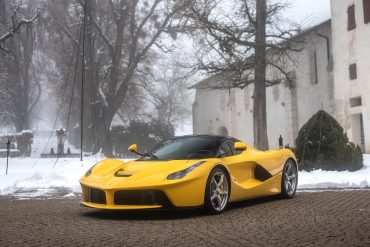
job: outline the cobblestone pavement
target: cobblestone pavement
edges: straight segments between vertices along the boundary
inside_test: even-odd
[[[370,190],[348,191],[300,192],[294,199],[286,200],[273,197],[269,198],[251,200],[240,203],[232,204],[224,214],[211,216],[204,214],[203,210],[163,211],[108,212],[79,207],[79,198],[18,200],[11,197],[0,197],[0,246],[132,246],[275,246],[370,246]]]

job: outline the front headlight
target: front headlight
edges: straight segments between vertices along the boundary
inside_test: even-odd
[[[167,179],[169,180],[180,179],[184,177],[189,173],[202,164],[206,162],[207,161],[201,161],[197,163],[188,168],[185,169],[171,174],[169,175],[168,175]]]
[[[90,175],[91,174],[93,169],[98,163],[96,163],[96,164],[89,168],[89,169],[85,174],[86,177]]]

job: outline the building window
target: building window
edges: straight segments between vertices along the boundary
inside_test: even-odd
[[[353,65],[352,63],[349,67],[349,76],[350,80],[354,80],[357,79],[357,66],[355,62]]]
[[[350,105],[351,107],[355,107],[362,106],[362,100],[361,96],[359,97],[351,98],[350,101]]]
[[[310,53],[310,70],[311,84],[317,84],[318,82],[318,68],[317,53],[318,52],[314,51]]]
[[[363,0],[364,17],[364,21],[365,23],[369,23],[370,21],[370,0]]]
[[[347,10],[348,18],[348,31],[350,31],[356,28],[355,11],[355,6],[354,4],[350,6],[349,6]]]

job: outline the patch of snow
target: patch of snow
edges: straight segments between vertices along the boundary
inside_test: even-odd
[[[8,176],[5,175],[6,160],[3,157],[0,161],[0,195],[14,194],[18,191],[26,191],[30,189],[70,188],[73,191],[79,192],[80,191],[78,179],[84,174],[84,172],[96,163],[94,159],[90,158],[82,162],[77,159],[59,159],[57,163],[55,163],[56,159],[45,159],[37,158],[39,159],[27,158],[11,158],[9,161]],[[49,190],[40,191],[41,194],[45,194]],[[39,194],[39,193],[34,191],[31,193]]]
[[[57,194],[57,190],[54,188],[37,188],[35,189],[23,189],[16,191],[13,193],[11,194],[16,197],[18,198],[16,199],[24,200],[43,197],[50,195],[55,195]]]
[[[73,193],[71,193],[64,195],[64,198],[75,197],[76,195],[76,194],[72,192]]]
[[[56,164],[56,159],[13,158],[9,159],[8,175],[5,175],[6,171],[6,158],[0,158],[0,195],[14,195],[18,197],[29,197],[36,196],[61,194],[60,191],[64,192],[64,195],[72,192],[77,193],[81,192],[79,181],[80,177],[92,166],[99,160],[94,157],[88,157],[82,162],[78,159],[60,158]]]
[[[0,137],[5,137],[12,136],[16,135],[13,133],[7,133],[5,134],[0,134]]]
[[[16,152],[14,153],[19,152],[21,152],[17,149],[10,149],[9,152]],[[0,152],[7,152],[7,149],[0,149]]]
[[[344,171],[325,171],[321,170],[321,169],[309,172],[303,171],[299,173],[298,182],[298,189],[310,189],[314,188],[318,189],[331,188],[366,188],[370,187],[370,154],[364,154],[364,167],[359,170],[354,172]]]
[[[366,188],[332,188],[312,189],[299,189],[298,192],[301,193],[311,193],[328,192],[334,192],[351,191],[367,191],[370,189],[365,187]]]
[[[33,134],[33,131],[31,130],[22,130],[21,133],[24,133]]]

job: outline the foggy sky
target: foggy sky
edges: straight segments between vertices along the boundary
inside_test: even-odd
[[[305,24],[312,26],[330,19],[330,0],[290,0],[291,6],[287,14],[298,21],[305,21]]]

